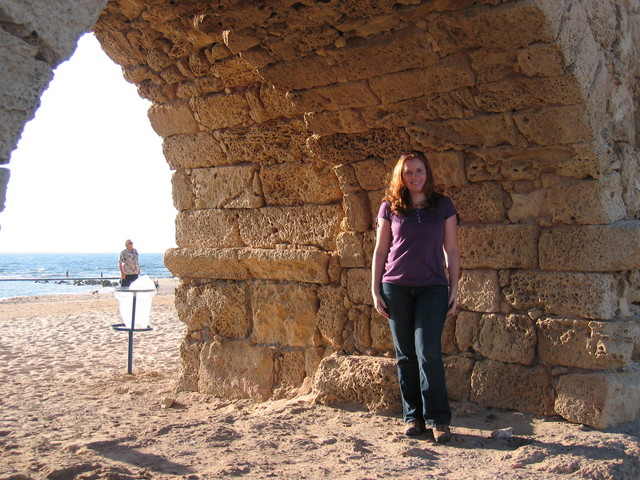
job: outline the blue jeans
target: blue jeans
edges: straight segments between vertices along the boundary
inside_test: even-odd
[[[387,283],[382,283],[381,294],[386,303],[389,315],[389,323],[395,347],[399,382],[402,396],[404,421],[416,420],[430,427],[437,425],[450,425],[451,413],[445,379],[445,374],[441,348],[441,337],[448,307],[448,286],[436,285],[421,287],[410,287]]]

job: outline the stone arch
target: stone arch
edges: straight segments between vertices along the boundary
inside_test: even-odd
[[[640,332],[634,304],[638,298],[638,203],[637,67],[638,7],[634,2],[511,0],[230,2],[111,0],[93,28],[108,55],[123,67],[124,77],[154,104],[148,115],[154,128],[164,139],[164,152],[172,168],[178,248],[166,252],[166,265],[182,279],[176,305],[189,330],[182,346],[181,388],[259,399],[294,395],[314,379],[319,398],[358,401],[380,411],[396,403],[391,346],[384,321],[371,310],[368,285],[373,218],[390,163],[406,147],[427,149],[442,188],[454,199],[462,217],[463,271],[460,314],[448,321],[444,339],[452,397],[486,405],[549,414],[601,427],[638,417]],[[596,395],[584,385],[601,384]]]

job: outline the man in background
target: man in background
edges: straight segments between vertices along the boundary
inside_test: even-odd
[[[133,247],[133,243],[129,238],[125,242],[125,249],[120,253],[119,262],[119,267],[121,274],[121,287],[129,287],[131,283],[137,279],[140,271],[138,251]]]

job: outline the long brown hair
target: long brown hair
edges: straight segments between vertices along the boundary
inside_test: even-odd
[[[413,208],[409,191],[404,183],[402,175],[406,162],[411,159],[417,158],[424,164],[426,173],[426,181],[423,189],[426,199],[426,209],[435,209],[442,195],[434,191],[434,179],[432,171],[427,158],[423,152],[418,150],[412,150],[402,154],[392,171],[391,178],[385,194],[384,200],[389,202],[391,210],[395,214],[404,216],[411,212]]]

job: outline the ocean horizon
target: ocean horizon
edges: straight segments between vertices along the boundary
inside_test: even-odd
[[[41,295],[72,294],[82,294],[106,288],[98,285],[75,285],[73,279],[84,278],[109,279],[113,282],[117,282],[120,277],[118,266],[119,251],[108,253],[0,253],[0,300],[10,298]],[[163,264],[163,253],[139,253],[141,275],[148,275],[151,279],[172,278],[172,274]]]

